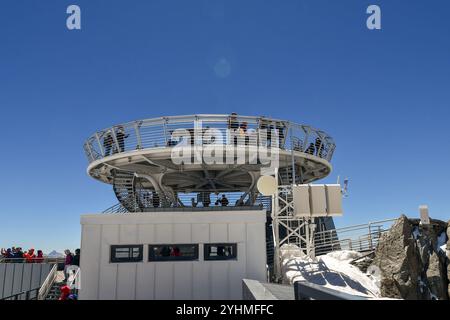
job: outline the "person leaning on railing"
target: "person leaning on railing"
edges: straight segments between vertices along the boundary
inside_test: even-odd
[[[105,156],[109,156],[112,148],[113,142],[113,138],[110,131],[108,131],[105,136],[103,140],[103,144]]]
[[[116,135],[117,140],[119,147],[119,152],[124,152],[125,150],[125,139],[129,137],[129,135],[125,133],[125,130],[123,126],[119,126]]]
[[[7,248],[6,250],[2,248],[2,252],[1,250],[2,255],[5,259],[5,262],[11,262],[18,263],[22,263],[24,259],[24,254],[22,250],[22,248],[18,247]]]
[[[10,262],[10,259],[14,257],[13,256],[12,249],[10,248],[7,249],[1,248],[1,255],[3,259],[4,257],[4,262]]]
[[[34,249],[32,248],[27,251],[29,252],[25,252],[23,255],[23,256],[25,259],[26,263],[33,263],[35,258],[36,258],[36,255],[34,253]]]
[[[38,250],[37,253],[37,255],[35,259],[34,260],[35,263],[42,263],[44,261],[43,252],[42,250]]]

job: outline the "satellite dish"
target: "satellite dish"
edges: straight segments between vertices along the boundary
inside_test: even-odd
[[[274,195],[277,191],[277,183],[276,179],[272,176],[262,176],[258,179],[257,186],[258,190],[262,195],[266,196],[270,196]]]

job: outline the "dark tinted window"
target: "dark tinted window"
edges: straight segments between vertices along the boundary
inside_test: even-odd
[[[110,260],[112,262],[139,262],[143,261],[143,245],[111,245]]]
[[[149,245],[149,261],[181,261],[198,260],[198,244],[166,244],[162,245]]]
[[[204,260],[233,260],[237,259],[237,244],[205,244],[204,247]]]

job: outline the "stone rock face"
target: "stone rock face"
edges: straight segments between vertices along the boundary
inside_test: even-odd
[[[449,279],[450,281],[450,219],[447,224],[447,243],[446,247],[447,263],[447,279]],[[448,295],[450,298],[450,284],[449,282],[448,289]]]
[[[403,214],[387,233],[383,235],[379,242],[372,265],[377,266],[381,272],[381,295],[384,297],[421,300],[438,299],[448,299],[450,289],[448,281],[450,273],[448,266],[448,260],[444,252],[439,247],[439,238],[444,239],[443,233],[449,232],[447,223],[437,220],[431,220],[430,225],[421,225],[419,219],[409,219]],[[447,241],[447,249],[450,244]]]

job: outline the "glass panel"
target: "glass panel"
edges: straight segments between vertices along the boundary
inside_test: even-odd
[[[129,248],[116,248],[115,251],[115,258],[129,258],[129,254],[130,252]]]
[[[110,262],[138,262],[142,261],[143,245],[114,245],[112,246],[111,247],[111,253]]]
[[[227,260],[236,259],[237,257],[237,244],[205,244],[205,260]]]
[[[168,245],[153,245],[149,247],[149,261],[161,261],[184,260],[198,260],[198,244],[170,244],[172,245],[166,244]]]

